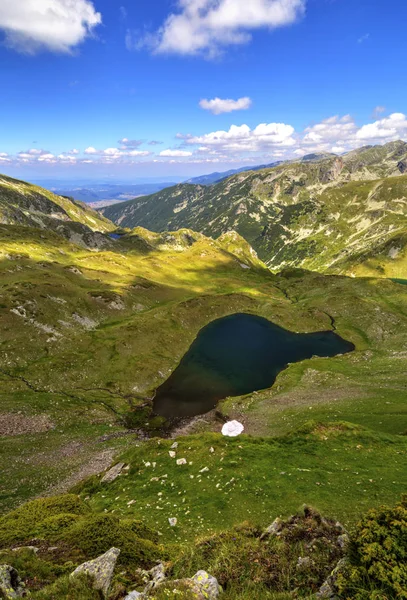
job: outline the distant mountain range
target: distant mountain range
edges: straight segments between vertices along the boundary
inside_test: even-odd
[[[397,260],[405,255],[407,242],[407,142],[397,141],[381,146],[367,146],[340,156],[311,154],[300,160],[242,171],[211,185],[187,183],[173,186],[157,193],[103,209],[101,213],[121,227],[143,226],[154,231],[175,230],[186,227],[215,238],[234,229],[249,242],[268,266],[275,270],[293,267],[340,272],[353,272],[361,264],[367,265],[377,276],[383,262],[393,262],[392,272],[397,272]]]

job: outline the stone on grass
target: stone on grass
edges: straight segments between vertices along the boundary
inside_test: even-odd
[[[176,464],[179,465],[183,465],[187,464],[187,460],[184,458],[180,458],[182,459],[177,459]]]
[[[276,518],[273,522],[262,534],[260,539],[263,539],[270,536],[277,536],[281,535],[284,523],[281,518]]]
[[[26,593],[24,585],[21,580],[16,569],[9,565],[4,564],[0,566],[0,592],[3,597],[7,600],[13,600],[19,598],[25,597]]]
[[[93,585],[94,589],[99,590],[103,593],[104,597],[107,598],[117,560],[120,553],[120,550],[116,548],[111,548],[108,552],[93,560],[84,563],[76,568],[70,577],[74,577],[81,573],[85,573],[93,578]]]
[[[213,600],[217,599],[219,595],[222,591],[222,589],[215,577],[209,574],[205,570],[200,570],[192,577],[192,581],[201,589],[205,598],[208,598],[208,600]]]
[[[244,425],[239,422],[235,420],[227,422],[223,425],[222,430],[222,434],[227,437],[235,437],[241,434],[244,430]]]
[[[103,483],[110,483],[114,481],[118,477],[125,466],[125,463],[118,463],[112,467],[104,476],[101,481]]]
[[[165,571],[165,567],[163,563],[159,563],[158,565],[154,567],[150,570],[145,573],[149,579],[149,580],[143,592],[146,594],[151,590],[161,585],[165,582],[166,578]]]
[[[126,600],[142,600],[146,598],[145,594],[137,591],[132,591],[123,599]]]
[[[170,525],[173,527],[177,525],[177,518],[173,517],[174,518],[169,518],[168,520]]]

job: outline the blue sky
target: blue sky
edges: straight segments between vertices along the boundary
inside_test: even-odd
[[[1,103],[0,171],[18,177],[105,178],[159,177],[167,175],[193,175],[293,157],[316,151],[342,152],[363,145],[407,138],[407,79],[405,73],[407,2],[399,0],[287,0],[99,0],[0,0],[0,51]]]

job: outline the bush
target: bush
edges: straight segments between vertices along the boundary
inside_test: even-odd
[[[36,536],[43,523],[52,517],[56,517],[62,514],[67,515],[85,515],[91,511],[86,504],[75,495],[68,494],[54,497],[40,499],[29,502],[23,505],[17,509],[0,518],[0,547],[6,547],[13,544],[31,540]]]
[[[370,510],[357,526],[352,535],[350,550],[349,565],[339,577],[337,584],[342,597],[358,600],[407,599],[407,497],[400,503],[393,508],[386,506]]]
[[[141,531],[137,522],[126,520],[122,521],[114,515],[94,514],[75,523],[62,538],[71,546],[80,549],[88,560],[98,557],[113,547],[118,547],[121,551],[119,563],[126,565],[130,564],[134,567],[151,567],[155,561],[161,558],[160,548],[150,540],[140,538],[133,529]],[[142,530],[147,531],[147,528]]]

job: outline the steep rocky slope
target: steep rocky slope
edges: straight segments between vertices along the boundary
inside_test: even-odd
[[[85,246],[94,247],[103,246],[108,243],[108,238],[98,234],[114,230],[115,226],[107,219],[81,202],[76,202],[69,198],[56,195],[46,189],[2,175],[0,175],[0,223],[4,224],[28,226],[55,232],[74,242]]]
[[[289,163],[258,171],[241,173],[209,187],[187,184],[174,186],[159,193],[107,208],[102,211],[105,216],[124,227],[144,226],[155,231],[173,230],[186,226],[215,238],[232,229],[244,237],[272,270],[280,270],[286,267],[299,267],[316,270],[351,273],[362,268],[372,269],[372,261],[377,260],[373,270],[377,276],[387,273],[395,277],[405,275],[407,234],[407,143],[399,141],[380,146],[362,148],[340,157],[325,156]]]

